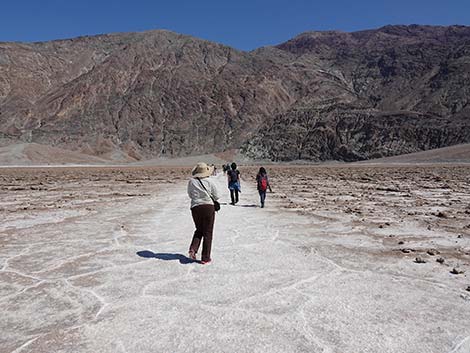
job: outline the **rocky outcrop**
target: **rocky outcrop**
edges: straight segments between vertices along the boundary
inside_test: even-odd
[[[457,118],[451,119],[435,115],[406,111],[387,112],[348,105],[334,104],[324,107],[310,107],[296,108],[277,116],[270,124],[259,130],[257,134],[242,147],[242,153],[253,159],[269,159],[275,161],[308,160],[313,161],[339,160],[346,161],[354,161],[385,157],[458,144],[464,141],[470,141],[470,120]]]
[[[240,147],[250,156],[281,160],[301,159],[320,160],[330,159],[355,160],[415,151],[470,141],[469,132],[470,27],[387,26],[381,29],[351,33],[333,32],[317,32],[305,33],[276,47],[266,47],[247,53],[222,45],[166,31],[106,35],[32,44],[0,43],[0,137],[9,141],[61,146],[98,156],[120,153],[133,160],[164,156],[170,157],[217,152]]]

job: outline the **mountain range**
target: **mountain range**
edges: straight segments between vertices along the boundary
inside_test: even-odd
[[[189,36],[161,30],[92,36],[38,43],[0,43],[0,145],[32,143],[73,150],[84,154],[118,160],[140,160],[159,157],[180,157],[238,149],[249,158],[278,161],[305,160],[317,161],[330,160],[356,161],[420,151],[470,142],[470,27],[460,26],[390,26],[352,33],[333,31],[304,33],[284,43],[247,52]]]

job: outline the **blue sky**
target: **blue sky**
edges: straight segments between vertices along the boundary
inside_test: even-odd
[[[397,24],[470,25],[470,0],[396,0],[392,1],[370,0],[293,0],[287,1],[267,0],[170,0],[166,1],[150,0],[15,0],[1,0],[0,13],[0,41],[38,41],[114,32],[140,31],[154,29],[166,29],[226,44],[239,49],[250,50],[261,46],[277,44],[287,40],[302,32],[313,30],[337,30],[352,31],[379,27],[388,24]]]

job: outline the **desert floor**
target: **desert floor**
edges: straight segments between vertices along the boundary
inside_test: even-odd
[[[222,194],[222,209],[216,217],[212,265],[203,265],[189,260],[186,255],[193,230],[186,185],[190,169],[181,167],[99,168],[0,168],[0,352],[335,352],[339,353],[380,352],[470,352],[470,166],[452,165],[401,166],[374,166],[286,167],[270,166],[268,170],[274,192],[267,195],[267,208],[259,209],[254,180],[256,167],[242,168],[242,191],[240,204],[230,206],[223,174],[213,177]]]

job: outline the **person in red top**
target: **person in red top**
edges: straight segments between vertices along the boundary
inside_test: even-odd
[[[266,195],[266,191],[269,189],[270,192],[272,192],[271,186],[270,186],[266,170],[264,167],[260,167],[258,174],[256,175],[257,187],[260,197],[261,208],[264,208],[265,201]]]

